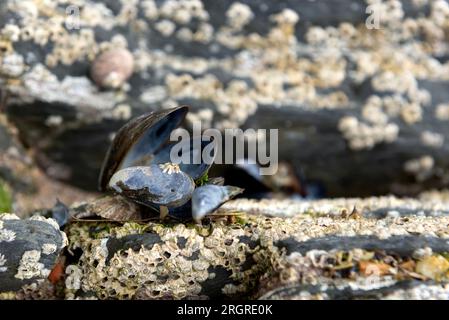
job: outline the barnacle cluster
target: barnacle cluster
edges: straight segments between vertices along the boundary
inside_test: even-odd
[[[376,11],[380,18],[379,29],[343,22],[335,26],[298,26],[302,19],[293,8],[283,8],[266,16],[268,30],[259,33],[250,27],[257,17],[253,6],[235,1],[226,6],[224,23],[215,25],[203,2],[198,0],[167,1],[140,0],[122,1],[116,13],[102,3],[90,3],[85,7],[86,0],[73,1],[72,5],[79,8],[79,29],[67,30],[66,1],[45,2],[34,0],[15,1],[9,0],[7,9],[20,14],[17,23],[6,23],[0,30],[0,45],[5,53],[0,62],[0,72],[10,79],[20,79],[19,83],[8,80],[8,88],[13,91],[24,87],[22,80],[37,71],[24,55],[15,50],[15,42],[29,41],[42,48],[51,43],[50,49],[45,49],[45,69],[86,61],[91,62],[100,54],[112,48],[127,48],[135,59],[135,69],[144,80],[156,72],[159,76],[156,83],[138,88],[142,103],[175,106],[179,100],[188,98],[211,102],[215,107],[215,113],[207,116],[207,125],[221,128],[238,127],[256,112],[259,105],[291,106],[310,109],[349,109],[361,124],[352,131],[361,130],[360,134],[347,130],[340,130],[349,147],[354,150],[370,149],[381,143],[393,143],[400,134],[398,130],[401,123],[412,125],[421,122],[431,100],[429,92],[421,87],[421,80],[447,81],[449,64],[433,57],[445,55],[448,49],[444,39],[449,13],[449,7],[446,1],[413,1],[412,5],[418,8],[428,7],[428,14],[410,17],[405,14],[400,0],[366,1],[366,6]],[[89,104],[90,108],[104,110],[101,116],[127,120],[131,114],[126,101],[130,96],[126,85],[114,94],[96,92],[94,86],[83,85],[78,92],[52,97],[65,100],[84,91],[83,101],[96,101]],[[137,30],[149,30],[167,40],[163,51],[155,50],[145,37],[132,45],[115,30],[128,24]],[[366,82],[375,93],[382,93],[382,97],[368,97],[360,106],[354,103],[343,86],[347,82],[357,85]],[[194,48],[198,44],[211,53],[211,58],[201,54],[183,55],[174,50],[179,40]],[[96,40],[94,29],[99,26],[111,33],[102,41]],[[445,104],[436,107],[435,117],[440,120],[446,119]],[[234,79],[226,82],[213,72],[218,69]],[[68,85],[82,80],[66,79]],[[199,108],[196,112],[201,119],[204,109]],[[40,96],[52,96],[50,89]],[[59,86],[51,92],[64,92]],[[441,145],[437,140],[432,145],[437,148]],[[215,55],[221,50],[230,53]],[[423,138],[423,144],[427,144],[430,139]],[[379,131],[388,131],[383,136]]]
[[[217,224],[212,232],[206,237],[202,236],[200,231],[195,227],[178,224],[171,227],[159,224],[150,224],[146,230],[136,233],[143,237],[147,235],[153,235],[159,239],[151,246],[143,244],[134,248],[121,248],[113,252],[108,242],[117,241],[109,235],[119,233],[122,239],[126,236],[120,226],[110,226],[110,233],[103,234],[104,238],[94,238],[88,233],[89,225],[79,223],[70,228],[69,235],[71,245],[70,249],[80,247],[83,252],[78,264],[68,266],[66,270],[67,276],[66,280],[67,296],[74,297],[77,290],[81,288],[84,292],[93,291],[98,298],[172,298],[201,297],[202,283],[213,280],[220,267],[230,273],[230,278],[245,284],[244,290],[253,283],[251,275],[260,272],[260,266],[255,266],[243,271],[242,267],[250,255],[258,250],[239,239],[245,236],[249,237],[247,228],[224,228],[221,224]],[[135,235],[137,230],[128,229],[129,235]]]
[[[422,181],[431,176],[435,165],[434,160],[431,156],[422,156],[421,158],[408,160],[404,165],[404,170],[414,175],[418,181]]]
[[[371,290],[386,289],[382,295],[379,291],[378,296],[384,299],[409,299],[413,297],[424,299],[447,299],[449,293],[447,285],[439,286],[433,285],[416,285],[415,287],[402,289],[400,285],[408,281],[429,279],[439,281],[447,279],[448,260],[440,254],[435,254],[425,258],[417,259],[408,257],[403,258],[385,253],[357,249],[347,251],[335,250],[328,251],[318,250],[311,250],[303,255],[296,253],[291,254],[286,257],[284,262],[277,271],[276,276],[266,280],[264,290],[280,285],[289,288],[295,283],[299,288],[303,287],[303,291],[296,292],[296,298],[303,299],[331,299],[338,295],[339,291],[349,290],[358,293],[362,299],[364,291],[368,297]],[[310,286],[315,286],[315,290],[310,290]]]
[[[6,229],[3,225],[3,221],[0,220],[0,242],[4,241],[6,242],[10,242],[15,240],[15,232],[11,230]]]
[[[36,277],[42,277],[44,278],[48,276],[51,270],[46,269],[43,263],[40,263],[39,261],[41,257],[41,252],[36,250],[31,250],[29,251],[25,251],[20,261],[15,277],[19,279],[30,279]]]
[[[356,150],[367,149],[371,149],[377,144],[384,142],[393,142],[397,137],[399,132],[399,128],[395,123],[381,124],[369,124],[359,121],[355,116],[347,116],[342,118],[339,123],[339,129],[343,134],[343,135],[348,141],[350,148]]]
[[[386,244],[395,242],[392,237],[417,236],[449,238],[446,226],[449,222],[448,217],[437,212],[449,209],[445,203],[434,201],[409,201],[392,197],[383,198],[323,200],[310,202],[274,201],[261,202],[246,200],[236,200],[225,205],[222,212],[258,212],[266,215],[247,215],[242,213],[238,223],[227,219],[217,219],[210,225],[200,226],[177,224],[146,223],[141,225],[134,223],[122,225],[107,223],[76,223],[69,227],[70,250],[81,249],[82,255],[77,263],[69,265],[66,270],[66,298],[78,298],[79,290],[86,293],[91,292],[98,298],[206,298],[204,289],[213,281],[219,288],[218,292],[229,297],[237,297],[243,294],[260,295],[274,286],[293,284],[323,285],[336,286],[341,289],[348,287],[354,290],[369,290],[394,285],[408,279],[444,281],[449,276],[446,271],[449,263],[444,252],[437,252],[426,246],[419,247],[411,254],[403,256],[382,252],[382,243],[377,251],[359,249],[358,236],[372,236]],[[327,236],[353,238],[353,249],[343,250],[337,248],[328,250],[312,249],[302,253],[294,251],[287,253],[283,247],[282,240],[307,245],[308,241],[323,239]],[[266,217],[276,205],[295,208],[295,217]],[[343,211],[355,206],[364,209],[359,217],[343,215]],[[392,212],[383,216],[365,215],[364,212],[379,212],[383,207]],[[224,272],[230,281],[221,283],[219,274]],[[400,208],[395,214],[391,209],[395,207]],[[430,217],[424,212],[432,212]]]

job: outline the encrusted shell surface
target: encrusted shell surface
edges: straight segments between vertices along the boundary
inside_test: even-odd
[[[140,116],[130,121],[121,128],[116,134],[105,157],[99,177],[99,187],[100,191],[104,191],[114,173],[118,170],[129,167],[140,165],[153,156],[156,151],[167,141],[172,131],[182,123],[189,109],[186,105],[180,107],[148,113]]]
[[[152,207],[156,206],[177,207],[182,205],[187,202],[191,198],[195,185],[192,179],[186,174],[180,170],[172,171],[165,170],[159,165],[151,165],[149,166],[139,166],[126,168],[118,171],[113,175],[109,182],[109,188],[117,193],[127,197],[139,203]]]

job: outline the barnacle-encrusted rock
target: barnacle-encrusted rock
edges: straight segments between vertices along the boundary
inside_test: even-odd
[[[368,2],[364,0],[315,1],[253,0],[227,1],[77,0],[81,15],[66,17],[67,1],[5,0],[0,10],[0,85],[8,93],[7,114],[18,126],[22,139],[35,149],[40,164],[54,177],[94,189],[96,176],[111,136],[128,118],[146,112],[187,103],[195,107],[187,121],[202,121],[203,127],[232,128],[279,128],[279,154],[281,159],[302,167],[307,179],[321,181],[330,195],[363,195],[392,192],[404,194],[414,193],[426,188],[444,186],[447,181],[448,156],[446,150],[448,131],[448,51],[447,40],[448,6],[446,1],[418,1],[400,0]],[[113,50],[129,50],[134,59],[134,72],[125,84],[116,90],[102,91],[89,76],[92,63],[98,55]],[[433,165],[422,175],[409,170],[408,160],[430,158]]]
[[[447,202],[432,200],[419,201],[386,197],[381,198],[324,200],[316,201],[290,201],[270,200],[260,201],[234,200],[221,207],[218,212],[210,216],[210,222],[201,226],[192,224],[150,222],[144,223],[76,222],[68,227],[69,252],[81,254],[79,260],[70,264],[66,270],[66,298],[75,298],[87,295],[103,299],[117,298],[122,299],[242,298],[285,299],[302,298],[306,299],[399,298],[448,298],[449,275],[448,271],[449,235],[449,208]],[[275,213],[285,206],[296,212],[285,215]],[[379,214],[383,211],[395,211],[395,214]]]
[[[49,275],[61,251],[67,244],[67,239],[65,234],[59,230],[59,226],[55,220],[45,218],[38,216],[34,216],[26,220],[21,220],[16,216],[12,214],[0,214],[0,293],[14,292],[18,292],[22,289],[24,294],[30,291],[33,286],[39,286]]]

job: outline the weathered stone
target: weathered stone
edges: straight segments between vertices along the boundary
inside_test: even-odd
[[[37,216],[35,216],[27,220],[20,220],[17,216],[10,214],[2,214],[0,217],[0,293],[5,294],[8,292],[18,292],[22,289],[33,284],[37,285],[47,278],[52,270],[61,251],[67,244],[67,239],[64,233],[60,231],[56,221]]]

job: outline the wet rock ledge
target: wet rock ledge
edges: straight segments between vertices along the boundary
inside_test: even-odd
[[[8,250],[9,242],[0,236],[0,253],[7,271],[0,273],[0,298],[115,299],[334,299],[430,299],[449,299],[449,227],[447,195],[443,192],[433,192],[422,195],[420,200],[394,198],[340,199],[303,202],[286,200],[254,201],[241,199],[230,202],[199,225],[178,223],[173,221],[118,222],[83,220],[72,221],[64,230],[67,235],[68,245],[56,264],[56,255],[62,249],[61,241],[64,237],[44,220],[10,220],[2,218],[3,230],[15,230],[15,251]],[[44,254],[44,243],[53,243],[56,249],[48,256]],[[41,253],[35,260],[26,258],[24,252],[34,250]],[[17,277],[18,270],[26,270],[31,277]],[[85,204],[79,204],[71,210],[81,211]],[[283,207],[289,207],[292,212],[283,213]],[[29,233],[25,227],[34,229],[36,233]],[[25,260],[33,263],[29,266],[23,266]]]

